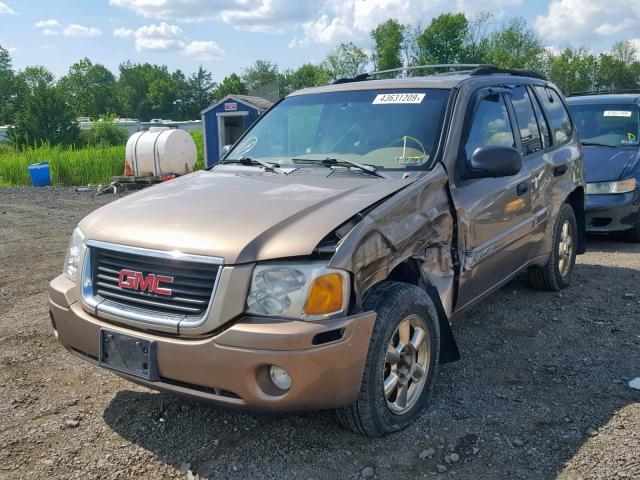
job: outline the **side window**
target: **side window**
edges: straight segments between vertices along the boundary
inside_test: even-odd
[[[467,158],[470,158],[475,150],[480,147],[491,145],[514,147],[515,145],[513,133],[507,109],[502,95],[492,95],[482,99],[477,106],[469,131],[465,147]]]
[[[546,120],[542,112],[539,102],[534,95],[531,97],[533,104],[534,110],[536,114],[538,120],[538,124],[540,128],[540,132],[542,136],[543,142],[543,147],[546,148],[551,145],[551,138],[549,128]],[[530,89],[529,93],[532,94],[533,93]]]
[[[522,142],[524,155],[542,150],[542,142],[538,124],[531,99],[526,87],[522,86],[517,86],[512,88],[512,94],[511,98],[517,121]]]
[[[536,86],[535,89],[548,115],[553,137],[555,143],[563,143],[567,141],[571,135],[572,127],[570,117],[560,97],[556,91],[549,87]]]

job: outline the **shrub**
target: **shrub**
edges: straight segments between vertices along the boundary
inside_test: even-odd
[[[129,136],[128,132],[123,128],[112,123],[111,119],[101,119],[98,121],[92,123],[92,128],[81,132],[83,144],[87,146],[112,146],[125,145]]]

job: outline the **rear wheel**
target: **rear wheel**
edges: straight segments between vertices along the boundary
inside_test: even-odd
[[[413,422],[427,407],[439,357],[440,334],[437,314],[432,301],[425,291],[415,286],[396,282],[383,282],[367,294],[364,303],[365,310],[374,310],[377,314],[364,371],[359,397],[354,404],[337,411],[338,417],[342,424],[355,432],[371,436],[379,436],[403,429]]]
[[[561,209],[554,225],[552,241],[552,250],[547,263],[543,266],[534,266],[529,268],[528,273],[529,282],[532,287],[540,290],[557,291],[569,285],[575,264],[577,241],[577,224],[573,208],[568,204],[564,204]]]

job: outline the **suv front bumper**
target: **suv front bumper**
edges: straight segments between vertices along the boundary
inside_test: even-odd
[[[83,359],[98,365],[100,334],[102,328],[155,341],[157,345],[157,364],[160,380],[153,382],[124,374],[117,373],[130,380],[156,390],[168,391],[230,406],[254,410],[283,411],[305,410],[340,407],[353,403],[358,395],[372,331],[376,316],[375,312],[367,312],[346,317],[318,322],[243,317],[223,331],[207,337],[187,338],[136,330],[104,321],[84,311],[73,292],[75,285],[64,277],[58,277],[51,283],[49,307],[58,341],[70,352]],[[266,372],[270,365],[276,365],[286,370],[292,378],[292,388],[285,393],[276,395]]]

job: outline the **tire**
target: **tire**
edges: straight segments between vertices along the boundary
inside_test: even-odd
[[[561,208],[555,223],[552,236],[552,250],[547,263],[543,266],[533,266],[528,269],[528,279],[531,286],[535,289],[549,291],[558,291],[568,286],[570,283],[575,263],[578,235],[576,218],[572,207],[568,204],[564,204]],[[570,252],[566,252],[567,246],[566,242],[563,242],[563,229],[569,228]]]
[[[425,291],[413,285],[396,282],[384,282],[370,289],[364,300],[364,309],[376,311],[377,315],[365,364],[359,396],[353,404],[336,411],[339,421],[347,428],[357,433],[375,437],[404,429],[419,417],[427,407],[437,369],[440,346],[440,334],[437,312],[431,299]],[[411,340],[412,344],[396,351],[401,343],[400,335]],[[390,395],[385,394],[385,379],[388,380]],[[391,388],[394,374],[397,381],[395,391]],[[421,337],[418,328],[424,331],[424,342],[418,342]],[[414,344],[420,346],[416,351]],[[414,381],[413,376],[421,380]],[[406,389],[406,395],[401,395]]]
[[[640,212],[638,212],[636,220],[635,226],[629,230],[625,231],[623,234],[623,238],[627,241],[635,243],[640,243]]]

